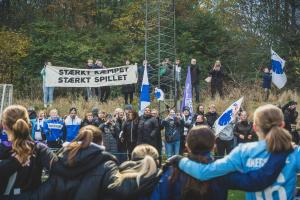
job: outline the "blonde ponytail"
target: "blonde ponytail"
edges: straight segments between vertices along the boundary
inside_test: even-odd
[[[113,188],[121,185],[124,180],[130,178],[135,178],[138,186],[140,183],[141,178],[145,177],[146,178],[156,173],[158,169],[157,164],[158,157],[159,155],[156,149],[150,145],[144,144],[141,145],[139,145],[133,150],[132,154],[132,158],[138,161],[127,161],[123,163],[120,167],[121,171],[116,174],[117,180],[116,178],[115,182],[110,185],[109,184],[109,188]]]
[[[75,158],[79,150],[82,149],[86,148],[90,145],[93,140],[93,131],[85,128],[81,128],[77,136],[66,148],[66,150],[68,154],[68,162],[70,166],[74,165],[75,161]]]
[[[31,131],[31,125],[27,111],[25,107],[18,105],[14,105],[7,107],[4,111],[2,117],[3,123],[8,129],[12,131],[12,151],[17,154],[20,158],[22,164],[28,161],[29,157],[32,155],[34,147],[34,143],[30,135]]]
[[[286,151],[290,151],[288,150],[292,149],[292,138],[290,133],[286,130],[278,126],[273,126],[269,132],[266,136],[266,138],[265,138],[268,145],[268,151],[272,153],[276,153]]]
[[[257,108],[254,114],[254,123],[256,126],[258,130],[258,134],[264,134],[262,135],[266,140],[269,152],[273,153],[287,151],[292,149],[292,138],[289,132],[281,127],[284,123],[284,120],[282,111],[277,107],[273,105],[269,104],[267,105],[261,106]]]

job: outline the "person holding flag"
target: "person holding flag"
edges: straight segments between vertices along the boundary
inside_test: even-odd
[[[216,142],[217,150],[217,155],[223,157],[226,152],[227,156],[230,153],[234,146],[234,132],[235,124],[237,121],[237,115],[243,101],[243,96],[242,98],[235,102],[228,108],[222,114],[215,122],[213,128],[214,126],[216,136],[217,136]]]

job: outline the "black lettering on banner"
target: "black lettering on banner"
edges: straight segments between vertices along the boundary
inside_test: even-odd
[[[125,77],[122,79],[125,80],[127,79],[127,74],[121,76]]]
[[[80,83],[80,78],[75,78],[75,83]]]
[[[105,77],[103,76],[100,77],[100,82],[104,81],[105,79]]]
[[[63,77],[59,77],[58,79],[58,83],[63,83]]]
[[[59,75],[63,75],[64,71],[63,73],[63,70],[59,70]]]
[[[118,79],[119,81],[124,80],[122,79],[123,75],[118,75]]]

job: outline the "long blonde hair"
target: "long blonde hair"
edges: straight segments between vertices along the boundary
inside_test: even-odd
[[[21,162],[24,163],[28,160],[29,156],[31,156],[33,152],[34,147],[34,143],[30,135],[31,131],[31,125],[28,113],[25,107],[24,107],[20,105],[14,105],[7,107],[4,111],[2,115],[2,121],[3,125],[7,127],[12,133],[11,137],[12,147],[12,152],[17,154],[20,158]],[[10,134],[10,132],[7,133]]]
[[[254,113],[254,123],[258,129],[258,133],[260,133],[264,134],[265,139],[267,143],[268,149],[269,152],[273,153],[285,151],[292,149],[292,139],[291,135],[288,131],[281,127],[284,120],[283,114],[281,110],[277,107],[273,105],[269,104],[266,105],[262,106],[259,106]]]
[[[124,168],[124,170],[119,171],[116,176],[117,178],[114,183],[113,183],[108,187],[112,188],[121,185],[121,184],[125,179],[130,178],[136,178],[137,183],[139,186],[141,177],[148,177],[156,173],[158,168],[157,164],[158,164],[159,155],[157,150],[152,146],[147,144],[142,144],[135,147],[132,153],[132,161],[127,161],[123,163],[120,167],[121,169]]]

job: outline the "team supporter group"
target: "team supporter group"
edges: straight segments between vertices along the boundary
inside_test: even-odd
[[[115,108],[113,113],[106,113],[102,107],[95,107],[87,113],[78,113],[77,107],[69,107],[69,113],[62,113],[52,106],[54,88],[44,86],[44,102],[45,110],[37,110],[33,107],[26,108],[20,105],[8,106],[2,113],[0,131],[0,199],[41,199],[46,200],[93,199],[168,200],[214,199],[227,200],[229,190],[240,190],[246,192],[246,199],[260,200],[265,199],[294,199],[297,195],[297,174],[300,169],[299,129],[297,129],[297,102],[291,101],[282,106],[267,104],[259,106],[254,112],[253,120],[249,120],[247,111],[241,108],[233,111],[230,122],[216,135],[216,122],[223,113],[213,104],[208,105],[200,104],[193,108],[185,106],[180,110],[169,108],[164,118],[157,110],[147,106],[140,115],[132,104],[136,85],[122,85],[125,103],[124,107]],[[223,80],[225,76],[220,61],[217,61],[209,73],[212,99],[218,93],[223,96]],[[196,102],[200,102],[199,87],[200,72],[195,59],[191,59],[191,83]],[[102,102],[108,101],[110,88],[106,86],[99,88],[84,88],[86,101],[95,96]],[[265,99],[269,98],[271,80],[269,69],[264,70],[263,83]],[[103,63],[98,59],[94,65],[89,59],[87,67],[103,69]],[[180,61],[176,60],[176,80],[180,83]],[[167,76],[169,66],[167,59],[161,76]],[[138,88],[142,80],[138,80]]]

